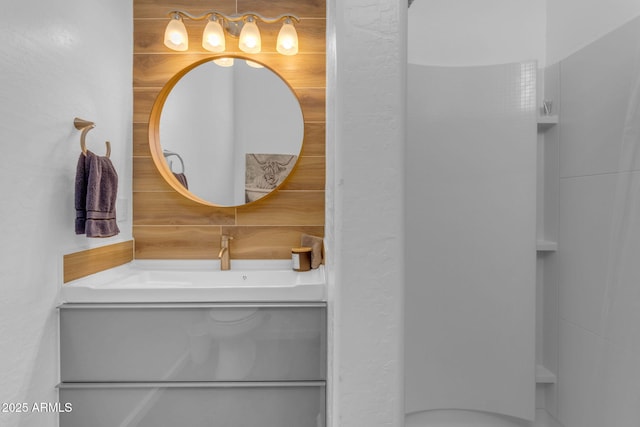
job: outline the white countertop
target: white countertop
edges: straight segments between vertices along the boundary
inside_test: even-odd
[[[290,260],[231,260],[231,270],[220,271],[218,261],[202,260],[136,260],[130,263],[98,273],[64,284],[61,291],[61,303],[133,303],[156,302],[312,302],[326,300],[326,279],[324,266],[305,272],[292,271]]]

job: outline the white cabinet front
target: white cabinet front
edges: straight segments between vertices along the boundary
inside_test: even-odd
[[[71,411],[60,414],[60,427],[118,427],[122,426],[153,427],[317,427],[325,426],[325,385],[321,382],[316,384],[224,384],[165,384],[101,385],[85,384],[72,386],[61,384],[60,401],[71,404]]]
[[[321,304],[296,305],[280,304],[181,304],[65,304],[60,307],[61,382],[229,381],[313,381],[324,380],[326,376],[326,308]]]

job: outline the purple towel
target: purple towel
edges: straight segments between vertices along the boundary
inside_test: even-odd
[[[176,172],[173,173],[176,178],[185,189],[188,189],[188,184],[187,179],[184,173],[175,173]]]
[[[117,196],[118,176],[112,163],[108,157],[101,157],[87,150],[87,154],[81,154],[78,160],[75,184],[75,197],[76,219],[75,224],[76,234],[85,234],[89,237],[109,237],[120,233],[117,225],[115,208]]]

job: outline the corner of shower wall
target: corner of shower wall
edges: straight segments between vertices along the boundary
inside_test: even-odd
[[[404,427],[563,427],[560,423],[550,416],[546,410],[542,409],[536,410],[535,421],[527,421],[515,418],[493,414],[475,411],[457,410],[453,409],[451,410],[439,410],[425,411],[407,415],[405,419],[405,423]]]
[[[535,368],[535,379],[531,378],[528,386],[535,389],[535,396],[528,395],[531,404],[535,401],[535,415],[528,420],[494,412],[482,412],[482,408],[469,405],[447,403],[436,397],[441,390],[425,388],[419,384],[428,380],[423,373],[415,373],[416,366],[423,366],[442,350],[432,347],[445,344],[447,335],[425,335],[425,325],[438,325],[447,324],[433,318],[414,327],[414,314],[420,312],[437,312],[437,306],[430,310],[420,303],[420,295],[426,291],[431,295],[441,295],[433,277],[420,277],[420,271],[425,272],[424,247],[419,251],[411,251],[412,245],[431,245],[438,234],[428,233],[422,236],[431,227],[423,223],[434,219],[443,206],[451,208],[454,195],[445,195],[449,204],[440,205],[431,193],[425,197],[419,192],[430,191],[429,183],[443,183],[441,188],[455,189],[463,169],[480,171],[483,167],[463,162],[443,162],[455,166],[447,180],[423,162],[428,157],[442,163],[442,153],[426,153],[425,142],[442,136],[438,131],[419,129],[421,122],[439,121],[447,129],[452,128],[447,123],[461,123],[475,116],[464,102],[474,91],[469,91],[456,103],[440,97],[450,97],[449,86],[441,81],[422,84],[435,86],[429,96],[410,87],[409,134],[407,152],[407,193],[413,196],[407,201],[408,229],[407,326],[407,404],[406,427],[482,427],[561,427],[557,420],[556,387],[556,375],[558,363],[558,284],[552,269],[546,267],[555,261],[558,237],[559,157],[559,133],[557,125],[560,109],[559,64],[538,70],[535,63],[518,64],[521,81],[524,74],[536,83],[533,87],[522,86],[518,99],[531,105],[531,126],[523,139],[512,140],[528,141],[536,148],[528,152],[536,166],[529,170],[535,183],[536,204],[530,207],[535,214],[536,258],[528,251],[531,262],[535,259],[535,299],[535,360],[531,357],[531,369]],[[476,79],[481,72],[473,74],[472,66],[466,69],[410,65],[409,76],[411,84],[422,78],[430,80],[442,73],[450,77],[467,72]],[[486,397],[492,393],[492,384],[479,385],[477,395]],[[482,90],[487,90],[486,97],[478,96],[486,101],[498,86],[489,82]],[[437,246],[439,251],[456,246],[444,239]],[[444,378],[431,375],[429,381],[456,381],[456,377]],[[488,133],[478,132],[473,140],[477,145]],[[444,215],[443,220],[431,225],[438,228],[452,220]],[[490,244],[485,244],[484,250],[494,254],[505,247],[489,249]],[[550,101],[551,111],[544,112],[542,105],[545,100]],[[415,402],[427,400],[438,403],[429,406]],[[411,253],[421,254],[421,260],[411,260]],[[510,67],[497,66],[493,71],[503,72]],[[482,204],[487,201],[474,194],[476,203]],[[458,284],[449,283],[444,295]],[[471,294],[480,287],[477,283],[469,289]],[[416,398],[416,393],[426,393],[427,398]],[[456,311],[457,307],[443,304],[449,310]],[[415,334],[418,329],[423,335],[416,340]],[[460,258],[453,257],[461,269]],[[484,103],[479,109],[488,108],[490,104]],[[433,365],[435,370],[441,371],[442,366]],[[457,150],[458,155],[464,155],[465,150]],[[479,67],[485,72],[491,68]],[[472,353],[478,349],[467,348]],[[424,118],[425,112],[432,117]],[[462,381],[472,377],[468,374]],[[495,150],[494,154],[506,151]]]
[[[538,82],[537,119],[537,173],[536,284],[536,420],[554,420],[553,416],[556,412],[556,384],[558,337],[558,292],[557,281],[550,265],[555,262],[558,245],[559,150],[559,129],[558,125],[560,114],[559,63],[539,70]],[[549,425],[547,421],[535,421],[541,426]]]
[[[510,425],[518,418],[529,421],[535,419],[535,289],[536,181],[536,63],[530,62],[476,67],[432,67],[413,65],[409,67],[408,135],[406,161],[407,266],[405,331],[406,401],[407,422],[438,421],[474,414],[485,419],[499,419]]]
[[[538,215],[536,291],[537,295],[536,314],[537,320],[536,365],[538,370],[537,377],[536,406],[539,411],[544,411],[552,423],[557,417],[557,388],[559,324],[559,309],[558,305],[559,293],[556,269],[559,234],[559,147],[561,111],[560,86],[560,64],[556,63],[541,70],[543,85],[540,89],[538,131]],[[546,114],[543,107],[545,101],[549,107]]]
[[[597,427],[607,425],[637,425],[640,419],[637,402],[640,398],[638,362],[640,353],[638,328],[640,296],[637,279],[640,275],[640,223],[638,217],[640,177],[640,16],[635,18],[561,60],[555,69],[549,67],[548,72],[560,74],[560,124],[552,132],[558,132],[559,158],[559,190],[558,251],[544,260],[545,290],[551,290],[545,301],[550,303],[547,323],[556,322],[545,327],[550,348],[545,350],[545,363],[556,364],[559,384],[547,394],[547,409],[567,427]]]

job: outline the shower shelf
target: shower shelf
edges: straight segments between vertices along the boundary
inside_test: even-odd
[[[551,127],[554,126],[559,123],[559,120],[558,115],[550,115],[548,116],[538,116],[537,121],[538,130],[541,131],[545,131]]]
[[[557,243],[558,242],[546,240],[538,240],[536,243],[536,248],[538,252],[553,252],[557,251],[558,246]]]
[[[543,366],[541,365],[536,365],[536,370],[535,375],[537,384],[556,384],[557,378],[555,374]]]

